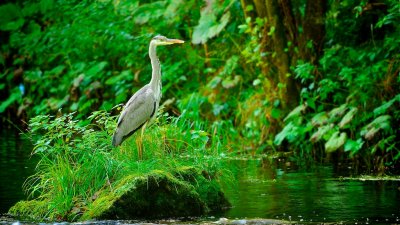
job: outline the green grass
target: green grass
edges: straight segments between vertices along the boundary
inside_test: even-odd
[[[123,194],[133,181],[144,179],[148,177],[165,177],[174,182],[185,182],[182,177],[187,171],[193,169],[199,174],[206,171],[209,177],[219,178],[221,172],[219,155],[224,144],[221,140],[215,137],[211,138],[208,132],[199,129],[195,129],[179,118],[171,119],[164,115],[147,128],[143,136],[143,157],[139,161],[136,140],[140,135],[140,131],[127,139],[120,147],[114,148],[111,144],[111,139],[116,123],[116,116],[110,116],[106,111],[97,111],[90,116],[91,124],[82,125],[75,119],[73,113],[55,118],[48,116],[40,116],[33,118],[30,122],[30,135],[35,144],[33,154],[40,155],[40,160],[37,166],[35,174],[27,179],[24,186],[25,190],[30,194],[31,201],[20,202],[10,209],[11,214],[25,216],[38,220],[66,220],[73,221],[81,219],[89,219],[98,216],[99,208],[105,208],[110,207],[114,200]],[[32,210],[31,205],[36,205]]]

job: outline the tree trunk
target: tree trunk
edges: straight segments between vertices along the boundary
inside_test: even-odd
[[[270,29],[275,29],[271,36],[273,43],[273,51],[277,56],[273,57],[274,61],[274,65],[278,68],[278,78],[280,84],[279,91],[279,96],[283,104],[288,103],[287,80],[289,72],[289,57],[284,50],[287,46],[287,41],[282,20],[282,16],[280,12],[277,0],[267,0],[265,1],[267,12],[267,18],[270,25]]]
[[[318,60],[322,52],[325,34],[325,28],[324,19],[327,5],[325,0],[307,0],[305,12],[305,16],[302,24],[303,28],[303,33],[302,40],[300,44],[300,48],[301,58],[314,64],[318,63]]]
[[[245,18],[250,17],[252,18],[256,17],[256,13],[253,11],[247,11],[247,7],[249,6],[253,6],[255,8],[253,3],[252,0],[240,0],[242,8]]]
[[[264,0],[253,0],[254,4],[258,17],[263,18],[265,18],[267,14],[266,8]]]
[[[261,18],[267,18],[267,28],[264,33],[264,37],[271,40],[262,41],[264,52],[272,52],[273,56],[268,59],[274,65],[267,71],[277,71],[276,77],[272,78],[273,83],[280,83],[279,88],[279,97],[282,101],[283,105],[283,109],[294,106],[298,101],[298,89],[289,68],[296,65],[298,57],[313,64],[317,64],[322,50],[325,33],[324,18],[327,5],[325,0],[307,0],[305,7],[305,12],[303,17],[298,10],[294,11],[292,3],[299,7],[299,3],[296,4],[290,0],[253,0],[257,16]],[[303,29],[303,32],[299,32],[300,25]],[[290,48],[288,46],[288,41],[292,44]],[[299,48],[296,52],[294,47]],[[275,32],[270,32],[272,28]]]
[[[262,46],[267,51],[273,52],[273,56],[270,58],[277,72],[277,80],[279,84],[278,89],[278,95],[281,101],[283,110],[285,110],[289,107],[297,103],[298,94],[292,78],[290,75],[290,69],[291,61],[287,50],[287,44],[288,40],[286,34],[287,33],[283,23],[284,19],[283,15],[283,11],[280,7],[278,0],[264,0],[266,1],[253,0],[256,7],[257,14],[267,18],[267,21],[269,29],[265,29],[264,36],[267,37],[270,35],[270,46]],[[294,35],[294,31],[290,34]]]

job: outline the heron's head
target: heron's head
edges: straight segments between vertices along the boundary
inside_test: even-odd
[[[170,39],[164,36],[158,35],[154,37],[151,41],[151,43],[153,43],[158,46],[160,45],[164,45],[179,44],[184,43],[184,41],[177,39]]]

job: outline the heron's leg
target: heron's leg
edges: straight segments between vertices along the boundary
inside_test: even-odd
[[[146,127],[148,123],[147,121],[142,127],[141,130],[141,134],[139,138],[138,149],[138,156],[141,161],[143,153],[143,134]]]
[[[138,160],[141,160],[142,159],[141,155],[142,149],[141,151],[142,145],[141,138],[142,137],[138,136],[136,138],[136,143],[138,154]]]

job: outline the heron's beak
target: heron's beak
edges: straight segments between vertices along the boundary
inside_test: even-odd
[[[167,39],[167,43],[170,44],[181,44],[185,42],[183,40],[175,39]]]

